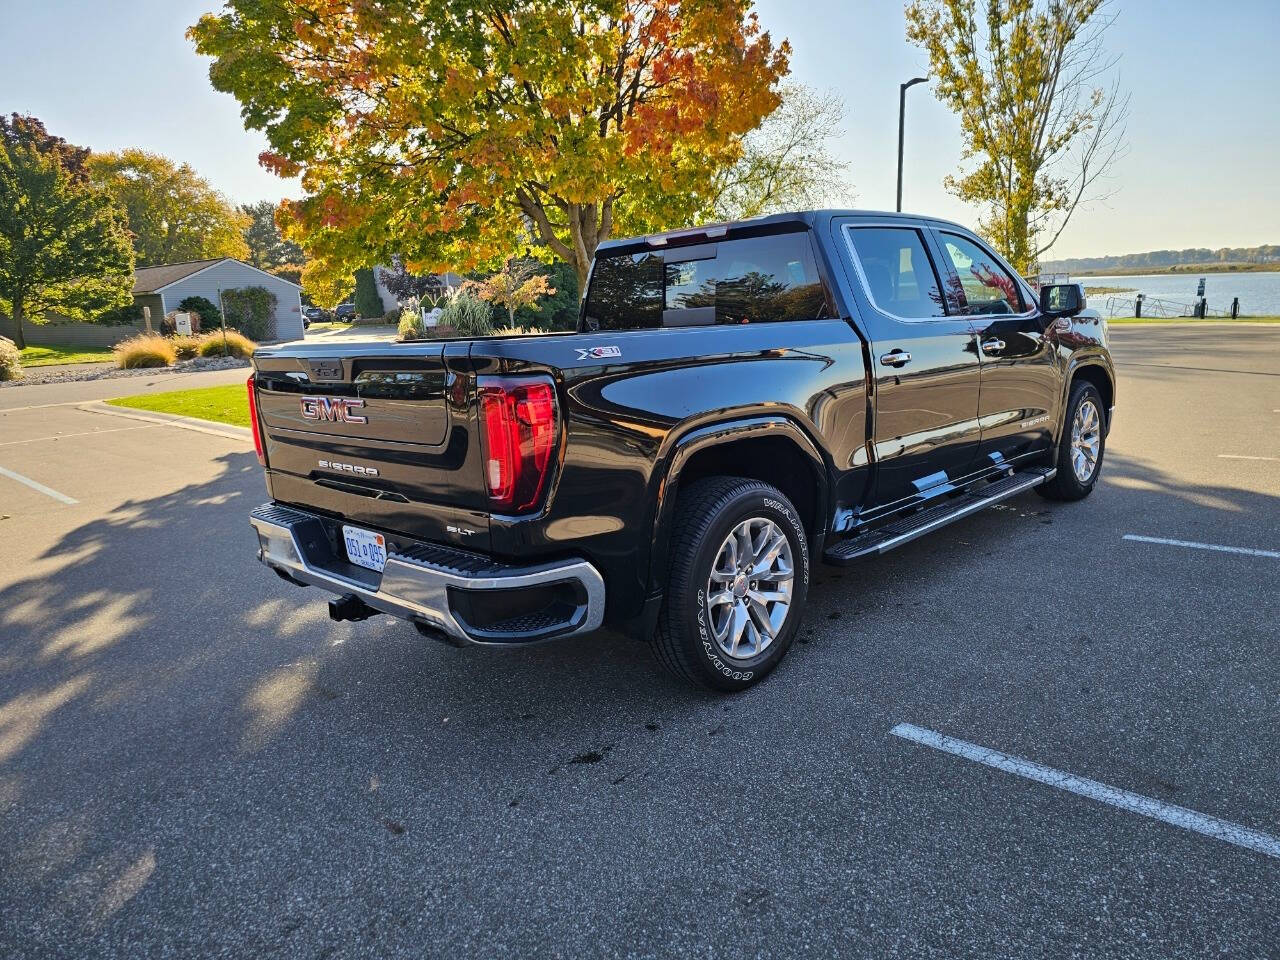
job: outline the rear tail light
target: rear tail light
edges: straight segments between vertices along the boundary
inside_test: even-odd
[[[255,376],[250,376],[247,381],[248,403],[248,410],[256,454],[260,464],[265,465],[264,444],[258,414],[255,389]]]
[[[526,511],[537,505],[545,488],[556,443],[556,407],[554,386],[549,382],[541,380],[513,380],[483,377],[478,382],[482,430],[485,482],[492,504],[501,511],[516,513]]]

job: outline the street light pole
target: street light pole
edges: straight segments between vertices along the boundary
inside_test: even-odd
[[[916,77],[900,85],[900,101],[898,143],[896,211],[901,212],[902,208],[903,151],[904,147],[905,97],[908,88],[919,83],[927,82],[928,77]]]

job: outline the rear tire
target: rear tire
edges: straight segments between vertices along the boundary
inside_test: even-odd
[[[741,691],[759,681],[776,666],[792,643],[802,615],[810,573],[808,540],[795,507],[779,490],[763,482],[733,477],[713,477],[699,480],[680,494],[677,506],[666,593],[653,645],[657,658],[675,674],[699,686],[729,692]]]
[[[1102,467],[1107,432],[1106,415],[1100,393],[1092,383],[1080,379],[1073,385],[1068,401],[1062,433],[1053,463],[1058,468],[1054,479],[1035,488],[1043,498],[1059,501],[1078,501],[1089,495],[1096,483]]]

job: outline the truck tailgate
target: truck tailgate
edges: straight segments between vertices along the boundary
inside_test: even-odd
[[[257,407],[263,427],[269,482],[274,499],[336,514],[350,522],[393,530],[406,535],[483,549],[488,547],[488,507],[472,411],[473,385],[464,344],[454,344],[448,356],[445,343],[402,344],[366,343],[341,345],[295,345],[255,355]]]

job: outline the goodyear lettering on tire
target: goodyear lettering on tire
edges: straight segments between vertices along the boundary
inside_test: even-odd
[[[748,681],[754,676],[754,671],[748,671],[734,670],[723,662],[713,647],[708,635],[706,620],[705,591],[699,588],[696,596],[697,610],[696,618],[698,623],[699,637],[708,658],[714,667],[726,677],[735,680]]]

